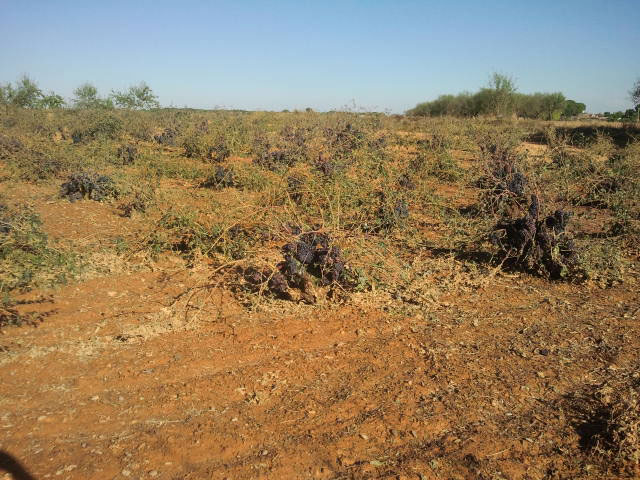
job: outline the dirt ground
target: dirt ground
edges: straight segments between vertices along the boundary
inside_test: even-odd
[[[625,282],[606,288],[590,283],[574,284],[549,281],[529,275],[493,271],[491,276],[451,290],[414,314],[396,307],[406,300],[375,301],[375,293],[354,295],[349,302],[306,305],[272,299],[250,309],[230,290],[216,285],[211,267],[205,260],[188,269],[182,259],[166,255],[151,267],[135,271],[115,265],[103,275],[88,276],[53,290],[32,292],[17,299],[36,301],[18,306],[21,312],[46,313],[40,325],[13,327],[0,330],[0,448],[16,457],[36,478],[67,479],[463,479],[521,480],[640,477],[640,470],[621,472],[602,463],[588,443],[601,424],[575,410],[573,398],[621,371],[637,372],[640,341],[640,272],[629,271]],[[70,203],[34,187],[32,191],[6,191],[7,198],[29,196],[51,238],[86,245],[142,235],[149,229],[135,218],[123,219],[114,207],[89,201]]]
[[[6,328],[1,335],[0,445],[21,460],[38,478],[101,479],[124,478],[326,478],[498,478],[513,479],[574,478],[581,476],[581,430],[562,407],[564,398],[589,383],[594,372],[625,368],[637,361],[639,302],[637,286],[628,284],[608,289],[551,283],[524,275],[498,275],[487,286],[441,301],[429,315],[404,317],[365,305],[273,307],[271,312],[250,313],[227,291],[206,287],[207,266],[188,271],[176,260],[155,271],[95,278],[54,291],[52,301],[20,307],[51,312],[38,327]],[[95,203],[62,204],[68,210],[97,208]]]

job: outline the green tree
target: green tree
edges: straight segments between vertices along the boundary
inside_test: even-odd
[[[74,94],[73,103],[75,108],[84,109],[93,109],[95,108],[110,109],[114,108],[112,100],[108,98],[105,99],[98,96],[98,91],[96,87],[90,83],[87,82],[76,88],[73,93]]]
[[[18,80],[13,91],[12,103],[16,106],[26,108],[33,108],[37,106],[39,101],[44,95],[37,85],[35,81],[31,80],[28,76],[24,75]]]
[[[145,109],[158,108],[160,105],[155,94],[154,94],[152,90],[144,81],[139,84],[134,86],[130,86],[127,91],[112,91],[111,97],[116,105],[121,108],[130,109]]]
[[[560,113],[563,109],[566,100],[563,94],[559,92],[553,93],[545,94],[542,100],[542,105],[545,116],[547,120],[552,120],[559,117]]]
[[[58,95],[51,91],[48,95],[43,96],[38,102],[38,107],[47,109],[62,108],[66,103],[62,96]]]
[[[35,81],[31,80],[27,75],[23,75],[19,80],[15,82],[15,87],[8,83],[0,88],[0,101],[4,104],[24,108],[34,108],[38,106],[38,102],[43,96],[42,92],[37,85]]]
[[[512,77],[494,72],[491,76],[488,88],[491,94],[491,112],[497,116],[504,116],[512,113],[515,105],[515,95],[517,88]]]
[[[567,99],[565,102],[563,111],[562,116],[565,118],[569,118],[574,117],[584,112],[586,108],[586,104],[573,101],[574,100]]]
[[[47,95],[43,94],[36,82],[31,79],[25,74],[13,85],[9,83],[0,86],[0,104],[9,105],[22,108],[58,108],[64,105],[64,100],[61,96],[51,92]]]
[[[9,105],[12,94],[13,89],[11,85],[8,83],[6,84],[0,85],[0,104],[5,105]]]

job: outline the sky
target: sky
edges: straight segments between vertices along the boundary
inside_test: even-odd
[[[25,73],[43,89],[71,98],[75,88],[86,81],[94,84],[102,95],[145,81],[158,96],[161,104],[199,108],[233,108],[253,110],[313,109],[317,110],[348,109],[399,113],[441,94],[475,91],[486,85],[493,71],[511,76],[522,93],[562,91],[568,98],[585,103],[589,112],[615,111],[632,107],[627,94],[640,74],[640,0],[458,0],[423,1],[399,0],[326,0],[144,1],[0,0],[0,83],[12,82]]]

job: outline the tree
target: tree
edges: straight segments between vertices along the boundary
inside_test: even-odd
[[[110,109],[114,108],[112,100],[108,98],[104,99],[99,97],[97,88],[92,84],[87,82],[76,88],[73,93],[74,95],[73,103],[75,108],[84,109],[99,108],[106,109]]]
[[[62,96],[58,95],[53,92],[50,92],[49,95],[43,96],[38,102],[38,106],[41,108],[62,108],[66,103]]]
[[[547,120],[553,120],[562,110],[564,106],[565,102],[565,98],[563,94],[559,92],[553,93],[545,94],[542,100],[542,104],[545,115]]]
[[[583,103],[576,102],[572,100],[567,99],[564,105],[562,116],[565,118],[569,118],[574,117],[584,112],[587,106]]]
[[[0,104],[5,105],[9,105],[13,90],[11,84],[7,83],[8,84],[0,85]]]
[[[9,83],[0,86],[0,104],[9,105],[21,108],[58,108],[63,106],[65,102],[61,96],[51,92],[47,95],[43,94],[36,82],[31,79],[27,75],[23,75],[13,86]]]
[[[33,108],[37,106],[39,99],[43,97],[42,91],[38,88],[37,84],[26,75],[24,75],[16,82],[16,86],[14,89],[11,103],[12,103],[16,106],[26,108]]]
[[[145,82],[142,82],[138,85],[134,86],[130,86],[128,90],[120,92],[112,90],[111,97],[116,105],[122,108],[129,109],[145,109],[158,108],[160,105],[156,96],[151,89]]]
[[[38,102],[43,96],[43,95],[37,84],[26,75],[23,75],[19,80],[15,82],[15,87],[8,83],[0,88],[0,101],[4,104],[24,108],[34,108],[38,106]]]
[[[515,95],[517,88],[513,79],[508,76],[494,72],[490,79],[488,88],[492,95],[491,104],[492,113],[498,116],[502,116],[507,115],[513,112],[515,101]]]
[[[637,116],[637,120],[640,121],[640,78],[636,80],[636,81],[632,89],[629,93],[630,93],[630,97],[636,111]]]

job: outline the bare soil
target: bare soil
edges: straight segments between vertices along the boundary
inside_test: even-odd
[[[466,288],[439,299],[428,315],[401,315],[373,302],[303,306],[275,300],[252,312],[229,291],[211,286],[207,262],[188,270],[178,258],[166,257],[151,271],[107,275],[56,289],[50,302],[20,306],[23,311],[41,310],[50,313],[38,327],[5,328],[0,335],[0,447],[14,455],[38,478],[99,479],[130,478],[198,479],[203,478],[438,479],[496,478],[513,479],[574,478],[590,475],[584,464],[589,432],[576,418],[564,399],[616,369],[635,368],[640,341],[638,285],[632,281],[604,290],[594,286],[553,283],[525,275],[498,274],[479,288]],[[114,208],[91,202],[48,201],[45,195],[35,201],[48,233],[76,240],[97,234],[102,238],[135,229],[135,223],[118,216]],[[43,292],[34,292],[22,298],[35,299]]]

